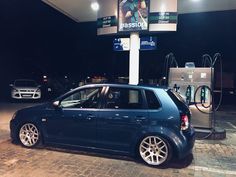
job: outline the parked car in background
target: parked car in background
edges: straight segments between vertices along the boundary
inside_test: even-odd
[[[134,155],[138,155],[146,163],[153,166],[157,166],[165,164],[174,156],[180,158],[182,158],[191,153],[195,140],[195,133],[191,123],[191,115],[189,109],[179,96],[170,90],[156,87],[144,86],[138,86],[115,84],[94,84],[80,87],[69,92],[49,103],[17,111],[14,115],[10,123],[11,135],[13,142],[19,142],[24,146],[30,148],[34,147],[40,143],[69,145],[91,149],[95,149]]]
[[[40,99],[41,97],[41,92],[40,85],[37,84],[34,80],[24,79],[17,79],[19,80],[15,80],[13,84],[10,84],[11,88],[11,98],[16,99]]]

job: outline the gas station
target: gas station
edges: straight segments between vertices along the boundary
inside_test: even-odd
[[[209,12],[221,10],[229,10],[235,8],[236,4],[232,1],[223,2],[220,0],[215,0],[214,2],[204,1],[162,0],[143,0],[139,1],[119,0],[117,2],[104,0],[90,1],[83,2],[83,10],[80,5],[76,5],[77,1],[66,1],[42,0],[45,2],[78,22],[97,19],[97,35],[101,37],[107,35],[114,36],[113,48],[115,52],[129,51],[129,84],[134,85],[138,85],[140,79],[139,75],[140,69],[140,51],[151,50],[155,50],[157,45],[156,37],[160,33],[174,33],[182,26],[178,26],[178,14]],[[164,83],[163,85],[173,89],[183,97],[191,109],[193,126],[197,129],[200,137],[215,138],[225,139],[227,132],[216,127],[214,115],[215,111],[219,109],[222,99],[222,94],[219,103],[215,103],[214,94],[215,72],[214,65],[222,65],[221,54],[217,53],[212,57],[204,53],[202,58],[203,62],[201,66],[195,66],[194,62],[190,61],[184,66],[178,66],[174,54],[166,55],[166,72],[163,76]],[[126,14],[128,4],[133,12],[130,14]],[[95,10],[93,13],[87,14],[90,7]],[[143,44],[147,47],[143,50]],[[130,36],[125,38],[122,36]],[[86,12],[83,11],[87,8]],[[221,73],[223,72],[221,67]]]
[[[67,67],[69,72],[73,66],[79,79],[79,71],[82,67],[86,76],[84,80],[78,79],[74,85],[85,87],[90,83],[92,87],[98,83],[106,85],[107,81],[109,86],[102,86],[98,92],[92,90],[88,95],[98,94],[94,96],[97,107],[84,107],[71,107],[82,102],[73,99],[79,97],[87,98],[86,93],[82,89],[80,95],[72,95],[73,88],[67,87],[71,91],[50,103],[44,103],[45,100],[37,102],[13,102],[0,99],[0,160],[0,176],[16,176],[20,174],[26,176],[146,176],[236,176],[236,131],[235,106],[224,105],[225,74],[230,70],[229,64],[232,58],[226,59],[225,51],[235,49],[236,45],[228,47],[234,43],[235,36],[228,34],[224,35],[232,39],[225,48],[230,48],[221,51],[220,45],[214,45],[212,48],[206,45],[216,42],[221,43],[216,36],[209,34],[209,26],[202,27],[204,18],[215,15],[214,24],[220,24],[222,19],[226,25],[224,30],[219,29],[216,34],[221,32],[228,33],[236,21],[227,21],[228,14],[236,14],[236,0],[95,0],[41,0],[40,3],[45,7],[59,14],[69,21],[58,36],[56,34],[51,40],[61,41],[61,48],[52,51],[60,53],[66,45],[79,51],[74,56],[69,53],[74,51],[67,48],[68,58],[53,59],[49,57],[39,62],[47,72],[43,73],[43,82],[47,83],[51,78],[47,62],[51,62],[56,68],[53,72],[58,72]],[[94,146],[88,146],[91,151],[84,151],[84,145],[79,153],[73,144],[71,149],[63,149],[66,143],[61,146],[49,147],[41,141],[43,148],[22,148],[10,141],[10,136],[17,135],[17,122],[24,115],[36,112],[40,117],[39,126],[48,124],[51,115],[55,115],[51,124],[51,132],[58,131],[60,136],[64,136],[62,127],[71,123],[72,127],[68,132],[75,137],[81,135],[99,137],[97,128],[91,127],[97,125],[102,130],[111,129],[116,136],[112,136],[108,133],[101,134],[101,138],[117,139],[128,136],[127,130],[136,130],[131,125],[135,122],[125,122],[129,117],[130,112],[135,119],[135,109],[139,113],[146,112],[134,123],[148,127],[150,122],[151,126],[160,123],[160,131],[164,137],[166,127],[179,133],[177,137],[170,131],[172,138],[163,139],[162,144],[167,142],[167,147],[172,147],[172,143],[168,144],[170,139],[177,145],[180,141],[179,136],[188,141],[188,130],[193,130],[194,138],[188,142],[194,143],[191,150],[191,155],[179,160],[175,157],[178,150],[167,149],[166,153],[174,157],[169,165],[159,168],[151,168],[151,164],[143,167],[137,158],[115,155],[123,152],[116,150],[107,155]],[[160,104],[152,110],[149,106],[146,90],[147,87],[163,89],[172,100],[177,112],[168,111],[169,105],[165,107]],[[127,101],[136,106],[139,102],[138,95],[142,95],[142,107],[137,108],[117,108],[114,100],[121,95],[118,91],[114,89],[114,94],[108,94],[111,88],[117,85],[133,88],[127,92]],[[142,143],[137,150],[141,153],[142,144],[144,148],[144,159],[150,155],[146,154],[146,148],[153,154],[164,155],[156,148],[159,146],[147,146],[144,144],[157,144],[157,135],[149,134],[146,142],[144,135]],[[112,59],[103,68],[110,67],[107,71],[116,70],[111,72],[104,71],[92,78],[88,71],[102,66],[108,59]],[[19,138],[31,136],[26,127],[34,125],[34,120],[24,128],[23,123],[19,133],[23,132]],[[204,42],[202,38],[198,40],[199,34],[206,32],[203,36],[209,35],[212,42]],[[144,115],[149,117],[159,115],[161,121],[146,121]],[[106,99],[110,99],[112,107],[112,114],[106,110]],[[118,76],[114,84],[109,84],[108,74]],[[70,116],[74,118],[69,122],[64,123],[56,120],[60,115],[64,121]],[[80,120],[85,125],[77,135],[77,125]],[[77,31],[82,34],[72,34],[61,37],[65,32]],[[144,62],[149,74],[144,79],[143,66]],[[113,74],[123,66],[126,73]],[[90,110],[94,115],[88,114],[85,121],[81,118]],[[163,109],[168,114],[168,118],[158,112]],[[93,64],[86,66],[92,57],[96,57]],[[181,40],[190,39],[192,40],[181,46]],[[62,77],[69,82],[70,72]],[[58,19],[57,27],[48,30],[59,28],[63,22]],[[163,102],[159,100],[156,93],[156,99],[163,103],[168,101],[162,94]],[[76,109],[83,112],[77,115],[71,113]],[[236,90],[229,90],[230,96],[236,94]],[[169,91],[177,98],[177,102],[170,96]],[[71,45],[67,45],[74,36],[76,38]],[[192,46],[193,43],[200,44],[199,49]],[[104,111],[107,115],[107,123],[102,115]],[[196,27],[195,34],[187,31]],[[161,120],[166,118],[172,126]],[[48,43],[45,48],[54,50]],[[114,126],[110,123],[113,119],[117,121]],[[143,89],[139,94],[135,87]],[[37,126],[33,126],[29,130],[37,130]],[[119,128],[125,131],[121,134],[117,131]],[[35,133],[41,138],[41,130]],[[120,60],[123,56],[123,61],[117,64],[116,60]],[[174,35],[181,31],[180,38]],[[199,20],[193,26],[192,20]],[[68,30],[67,27],[76,27],[72,30]],[[125,145],[120,141],[117,146]],[[183,153],[190,152],[183,148]],[[67,118],[62,114],[69,113]],[[60,105],[63,100],[65,107]],[[228,66],[223,65],[227,60]],[[185,20],[189,22],[185,27]],[[90,26],[84,30],[80,28]],[[85,41],[85,48],[81,47]],[[103,54],[107,50],[110,54]],[[194,19],[192,14],[197,14]],[[45,25],[41,30],[46,30]],[[38,49],[38,53],[44,53]],[[98,66],[99,60],[103,60]],[[17,121],[13,127],[13,121]],[[40,84],[36,90],[40,89]],[[91,144],[99,140],[94,140]],[[146,132],[143,128],[142,133]]]

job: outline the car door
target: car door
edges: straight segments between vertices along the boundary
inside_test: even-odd
[[[143,95],[142,91],[137,89],[117,87],[111,87],[107,89],[106,94],[104,98],[104,106],[100,112],[100,116],[97,120],[97,139],[98,141],[97,146],[101,148],[127,152],[130,151],[132,144],[138,133],[146,123],[148,120],[148,115],[147,111],[144,106]]]
[[[59,106],[53,110],[50,116],[45,123],[46,132],[50,142],[51,141],[56,142],[62,144],[70,144],[82,146],[96,146],[96,120],[99,114],[99,110],[100,102],[102,87],[90,87],[92,88],[87,88],[76,91],[63,98],[60,102]]]

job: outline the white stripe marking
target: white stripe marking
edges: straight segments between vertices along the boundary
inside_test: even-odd
[[[236,128],[236,126],[231,123],[232,122],[227,122],[227,124],[234,128],[235,130]]]
[[[197,166],[193,167],[195,166],[193,166],[189,168],[196,171],[202,171],[216,173],[221,174],[232,175],[236,175],[236,171],[224,170],[223,170],[212,168]]]

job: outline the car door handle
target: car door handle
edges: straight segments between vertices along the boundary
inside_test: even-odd
[[[147,120],[147,117],[143,116],[136,116],[136,122],[142,122]]]
[[[78,114],[76,117],[78,118],[82,118],[83,115],[82,114]]]
[[[86,119],[89,120],[91,120],[95,118],[95,116],[90,114],[88,115],[87,115]]]

